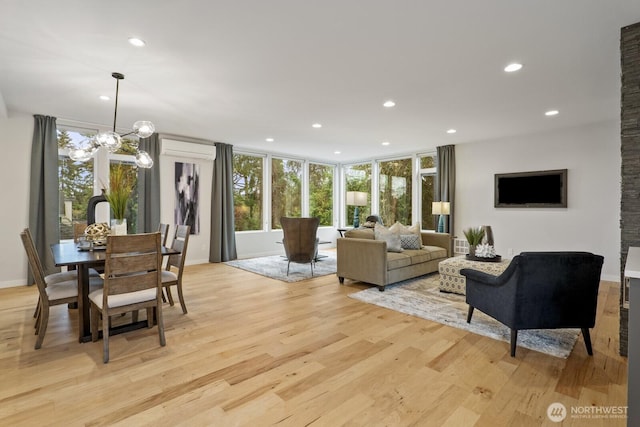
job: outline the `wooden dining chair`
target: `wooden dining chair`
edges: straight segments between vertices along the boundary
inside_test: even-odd
[[[179,299],[183,313],[187,315],[187,309],[184,299],[182,281],[184,267],[191,227],[187,225],[177,225],[171,248],[180,252],[179,254],[169,255],[166,267],[162,272],[162,285],[166,292],[170,305],[173,306],[174,302],[171,292],[170,287],[176,285]],[[174,272],[172,268],[176,270]]]
[[[84,236],[86,228],[87,228],[87,223],[86,221],[84,222],[73,222],[73,228],[74,242],[77,243],[80,239],[80,237]]]
[[[20,235],[36,285],[38,289],[39,297],[35,315],[36,319],[35,326],[37,337],[35,345],[35,349],[41,348],[48,324],[49,315],[51,306],[78,302],[78,288],[77,275],[73,272],[64,272],[45,275],[43,268],[29,229],[25,229]],[[90,289],[97,290],[102,287],[102,279],[99,277],[90,277]]]
[[[45,283],[48,285],[64,282],[71,280],[77,280],[78,271],[69,267],[67,271],[58,272],[49,274],[44,276]],[[89,274],[90,278],[100,277],[100,273],[94,268],[89,268]],[[33,247],[35,248],[34,240],[29,228],[26,228],[22,231],[26,233]],[[38,315],[40,311],[40,298],[37,303],[36,308],[34,311],[33,317],[38,319]],[[36,330],[38,326],[38,320],[36,320],[35,326]],[[94,281],[95,284],[99,282]]]
[[[103,347],[103,358],[105,364],[109,361],[109,317],[116,314],[132,312],[142,309],[147,309],[147,323],[149,328],[153,327],[154,315],[157,322],[160,345],[165,346],[161,296],[161,237],[159,232],[153,233],[112,236],[108,236],[105,257],[105,268],[104,287],[89,294],[91,306],[91,330],[93,342],[98,341],[100,317],[102,315]]]
[[[169,224],[161,223],[159,225],[158,231],[161,235],[161,246],[166,247],[168,235],[169,233]]]

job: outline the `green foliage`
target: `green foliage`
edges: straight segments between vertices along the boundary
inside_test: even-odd
[[[333,225],[333,188],[334,166],[315,164],[311,163],[309,166],[309,197],[310,217],[319,217],[321,226],[329,226]]]
[[[422,194],[422,230],[435,230],[438,219],[438,217],[432,213],[432,202],[434,201],[434,197],[435,175],[430,174],[421,176]]]
[[[104,195],[109,203],[115,219],[121,220],[126,217],[128,201],[136,185],[136,180],[135,169],[131,166],[120,163],[111,164],[110,171],[110,180],[109,191]]]
[[[262,209],[264,204],[262,191],[264,187],[263,179],[264,157],[235,153],[233,172],[235,223],[235,231],[262,230],[264,221]],[[408,158],[380,163],[380,215],[387,224],[397,221],[408,224],[412,223],[412,160]],[[271,222],[273,230],[280,228],[279,219],[283,216],[300,217],[302,209],[302,171],[305,164],[301,161],[273,158],[271,166]],[[333,219],[335,166],[309,163],[309,215],[320,218],[320,225],[332,226]],[[345,181],[346,191],[361,191],[371,195],[372,163],[365,163],[345,166]],[[428,218],[430,226],[424,228],[433,229],[434,219],[430,212],[434,191],[434,180],[431,175],[423,186],[423,204],[429,211]],[[361,219],[371,214],[369,206],[359,207]],[[355,206],[347,206],[347,221],[352,222]]]
[[[384,219],[385,223],[392,224],[397,221],[403,224],[411,224],[412,220],[412,160],[408,158],[404,159],[380,162],[379,183],[380,209],[380,214]]]
[[[480,244],[484,238],[485,232],[481,226],[476,228],[470,228],[463,231],[464,234],[469,244],[474,246]]]
[[[138,145],[138,141],[134,139],[126,138],[122,138],[122,145],[120,149],[115,154],[133,155],[135,156],[137,152]]]
[[[66,156],[59,156],[58,161],[59,190],[60,198],[60,216],[61,220],[60,233],[60,239],[69,239],[73,238],[73,228],[70,223],[73,221],[86,221],[86,211],[89,199],[93,196],[94,166],[93,162],[75,162]],[[71,137],[67,131],[63,130],[58,133],[58,148],[64,148],[71,141]],[[64,211],[65,201],[71,201],[71,219],[64,216]],[[90,139],[91,135],[80,135]]]
[[[239,154],[235,154],[233,160],[233,175],[235,231],[258,230],[262,230],[263,214],[262,210],[263,204],[263,157]]]
[[[280,220],[281,216],[294,217],[300,217],[302,208],[302,171],[303,163],[300,161],[272,158],[272,204],[271,208],[272,212],[272,229],[281,229]]]

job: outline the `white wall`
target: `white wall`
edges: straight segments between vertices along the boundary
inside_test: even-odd
[[[603,255],[605,259],[602,276],[605,280],[620,281],[620,232],[619,228],[620,186],[620,138],[619,123],[607,122],[558,132],[516,137],[456,146],[456,204],[455,235],[464,239],[463,230],[470,227],[484,225],[492,225],[497,253],[506,256],[524,251],[563,250],[583,250]],[[503,173],[556,169],[568,169],[568,207],[551,209],[537,208],[494,208],[494,174]]]
[[[0,197],[2,201],[2,209],[0,209],[0,239],[3,243],[0,247],[0,288],[5,287],[22,285],[26,284],[27,266],[27,259],[18,234],[28,225],[30,166],[31,149],[34,118],[29,115],[14,115],[10,118],[0,118],[0,148],[4,153],[5,157],[0,168]]]

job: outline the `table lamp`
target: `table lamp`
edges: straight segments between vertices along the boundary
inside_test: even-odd
[[[441,201],[439,202],[432,202],[432,214],[439,215],[438,225],[437,228],[437,232],[445,232],[445,221],[444,217],[450,214],[450,202],[445,202]]]
[[[365,192],[349,191],[346,194],[346,204],[349,206],[355,206],[353,224],[354,228],[359,228],[359,206],[367,206],[368,193]]]

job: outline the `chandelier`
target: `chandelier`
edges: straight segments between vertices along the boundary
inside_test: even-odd
[[[119,81],[124,79],[124,75],[113,71],[112,76],[116,81],[116,91],[113,127],[113,131],[100,132],[94,138],[77,143],[71,143],[69,150],[69,157],[75,161],[87,161],[102,147],[112,153],[118,151],[122,146],[122,138],[134,134],[140,138],[146,138],[152,135],[155,131],[155,127],[151,121],[135,121],[131,132],[121,135],[116,132],[116,126],[118,102]],[[135,162],[138,167],[143,168],[151,168],[153,165],[153,160],[149,154],[143,150],[139,150],[137,141],[132,141],[132,145],[135,150]]]

